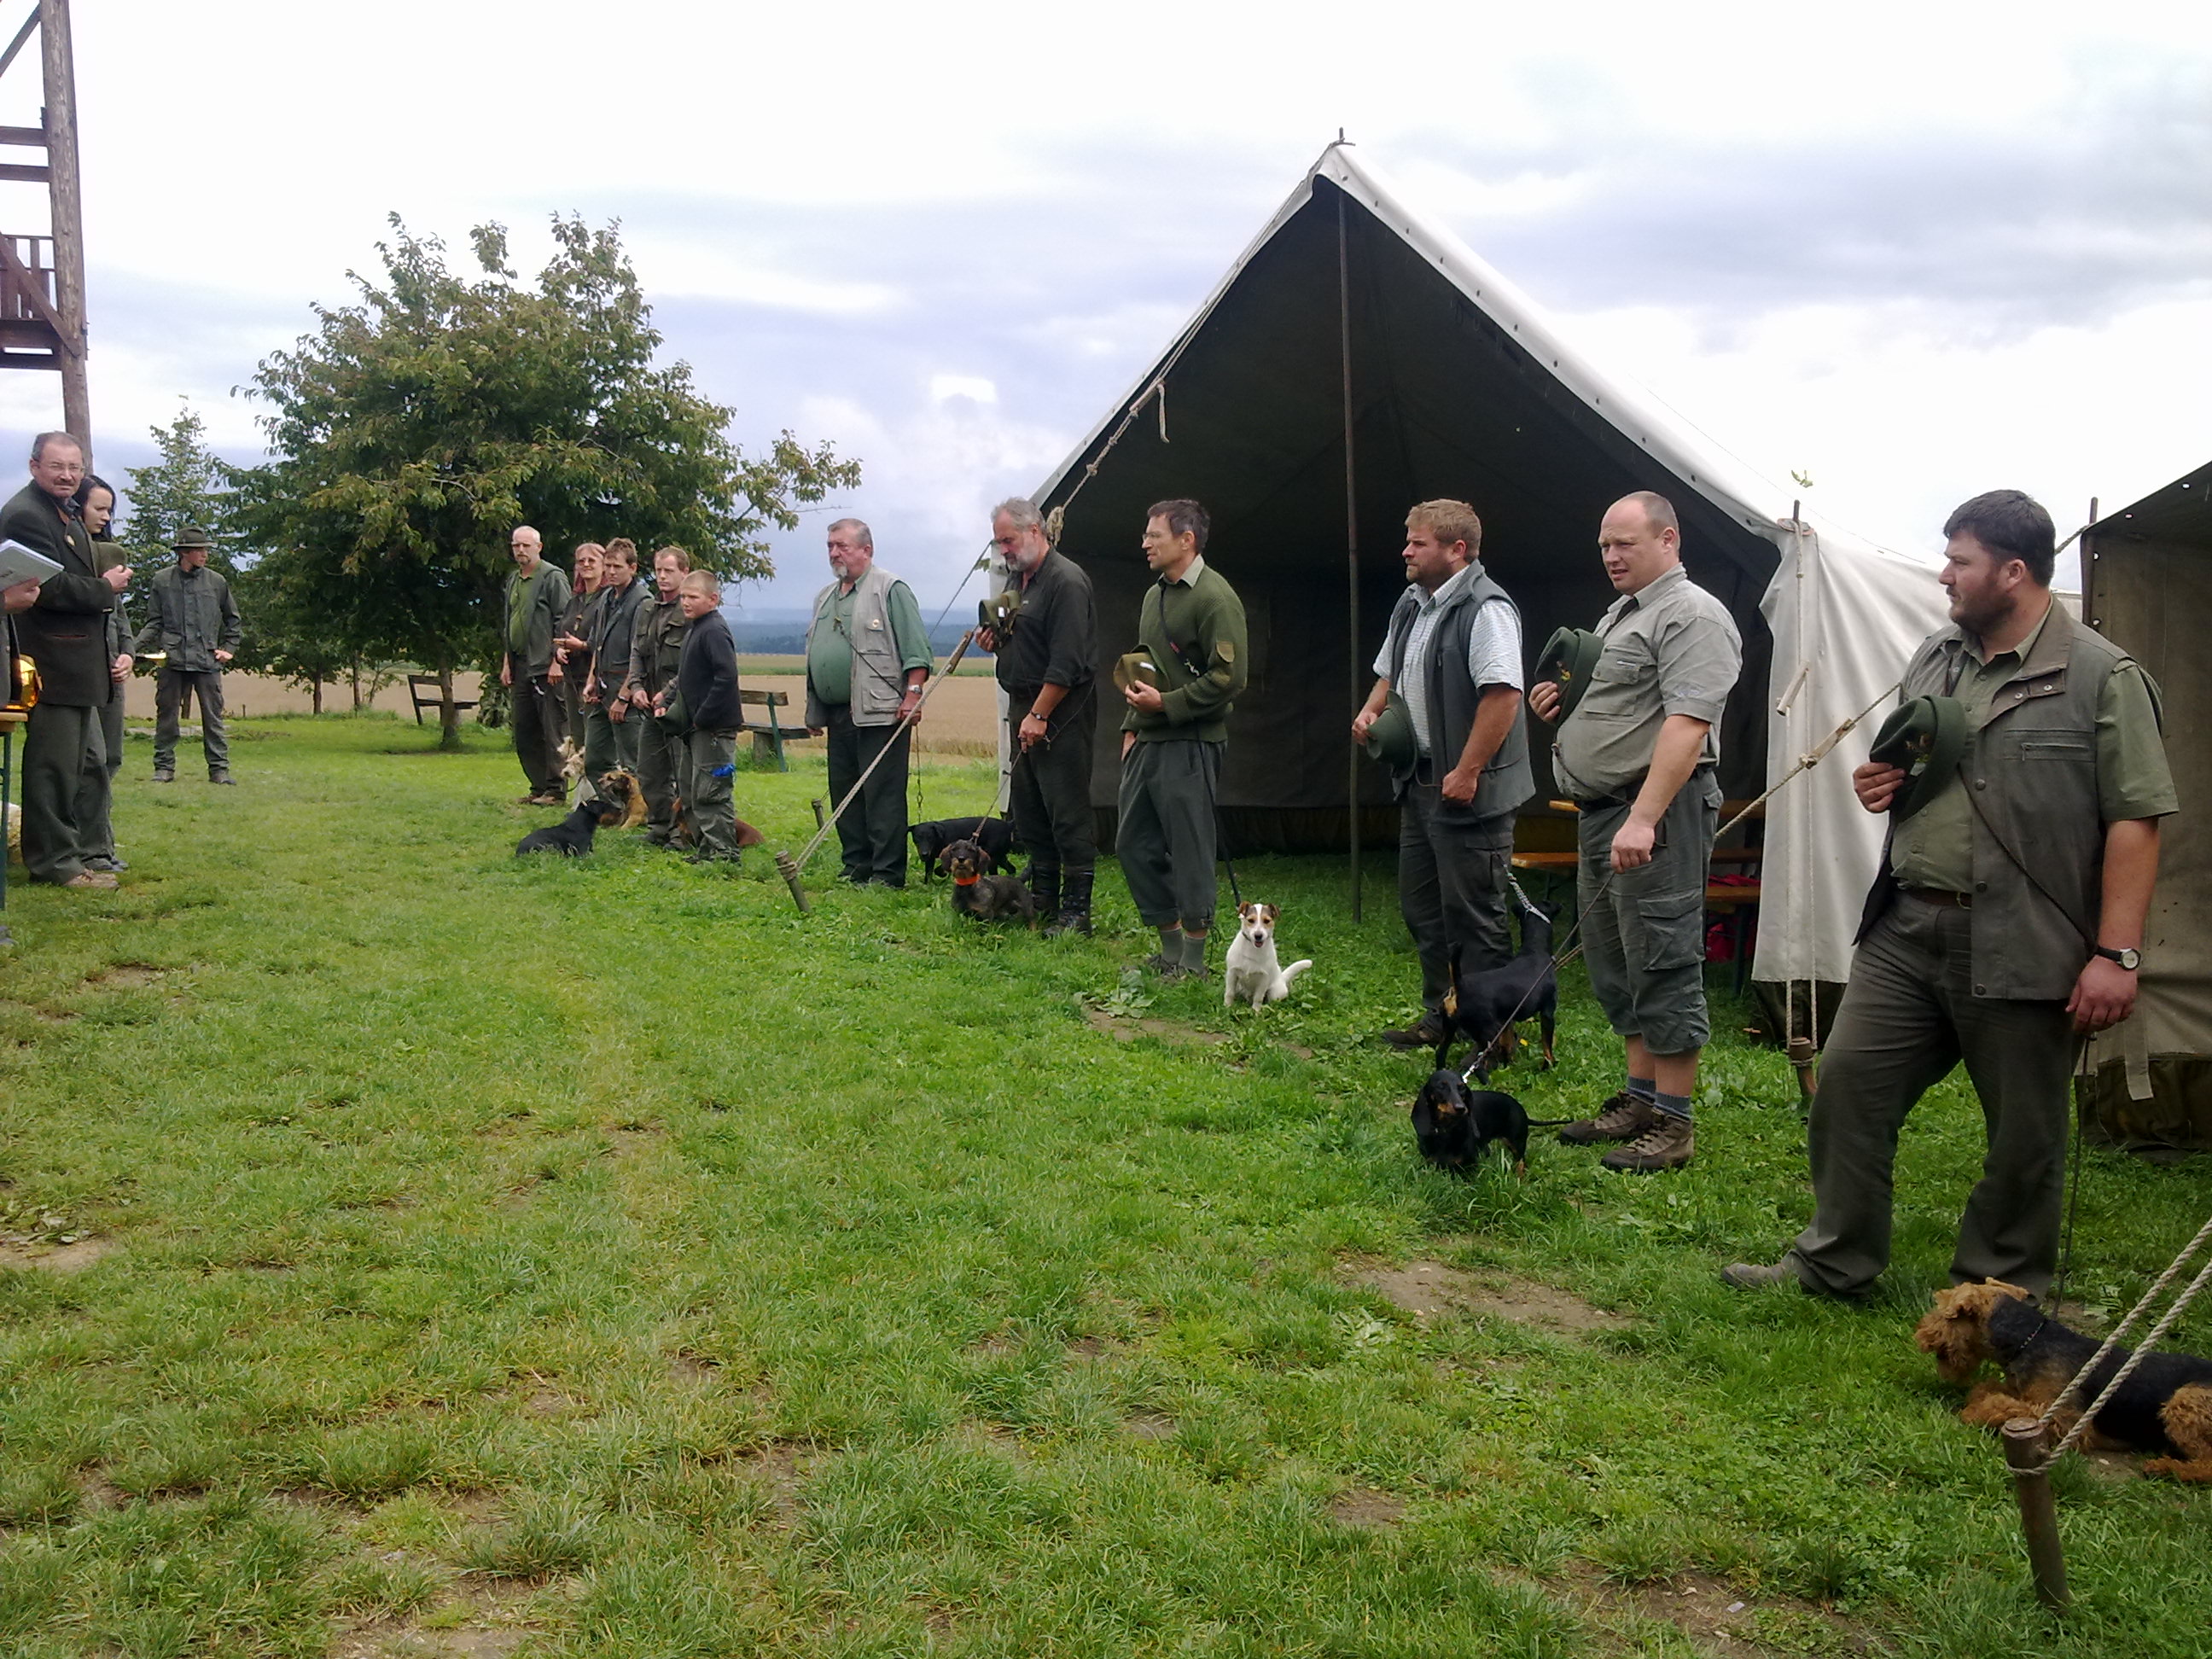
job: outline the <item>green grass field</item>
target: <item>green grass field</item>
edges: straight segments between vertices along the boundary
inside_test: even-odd
[[[2072,1462],[2057,1481],[2077,1607],[2063,1625],[2033,1609],[2002,1456],[1909,1344],[1979,1157],[1978,1113],[1955,1085],[1923,1107],[1904,1147],[1898,1268],[1870,1307],[1726,1291],[1718,1265],[1774,1255],[1807,1213],[1794,1085],[1723,997],[1691,1170],[1621,1177],[1544,1137],[1524,1183],[1500,1167],[1456,1181],[1419,1163],[1404,1113],[1423,1066],[1361,1040],[1406,1014],[1413,969],[1379,860],[1355,927],[1336,859],[1250,861],[1245,890],[1285,903],[1284,942],[1320,963],[1285,1006],[1225,1016],[1216,988],[1145,988],[1121,972],[1150,945],[1109,868],[1096,941],[1053,941],[962,926],[934,890],[846,892],[818,860],[805,919],[758,855],[735,877],[696,870],[616,835],[588,862],[514,861],[520,775],[494,733],[446,756],[395,719],[240,722],[236,790],[146,784],[147,746],[134,743],[116,813],[131,871],[114,895],[11,890],[16,951],[1,958],[0,1654],[58,1656],[1162,1656],[1988,1655],[2202,1656],[2212,1626],[2212,1495],[2138,1478],[2126,1460]],[[2075,1284],[2102,1308],[2132,1297],[2203,1220],[2204,1175],[2092,1154]],[[1538,1117],[1567,1115],[1611,1091],[1618,1054],[1571,974],[1559,1071],[1503,1073]],[[823,780],[806,760],[789,775],[739,775],[739,811],[796,848]],[[984,762],[930,769],[928,812],[981,809],[990,777]],[[2184,1334],[2212,1348],[2212,1309]]]

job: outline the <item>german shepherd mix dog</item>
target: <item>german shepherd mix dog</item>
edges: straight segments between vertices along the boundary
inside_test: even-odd
[[[945,849],[957,841],[972,842],[982,849],[989,863],[986,874],[1011,871],[1014,830],[1010,819],[985,817],[937,820],[911,824],[909,833],[927,880],[939,869],[939,860]]]
[[[1012,875],[989,873],[989,854],[976,842],[958,839],[945,848],[939,856],[938,866],[955,883],[951,900],[955,911],[981,921],[1017,917],[1033,925],[1036,915],[1035,902],[1025,884]]]
[[[1452,955],[1452,983],[1446,994],[1443,1013],[1445,1051],[1459,1035],[1471,1036],[1479,1047],[1469,1054],[1477,1079],[1486,1082],[1489,1073],[1510,1062],[1517,1042],[1517,1022],[1534,1018],[1540,1022],[1543,1061],[1547,1069],[1553,1064],[1558,988],[1552,949],[1553,916],[1520,893],[1515,887],[1520,921],[1520,950],[1510,962],[1493,969],[1462,971],[1456,945]]]
[[[2101,1346],[2041,1312],[2021,1288],[1995,1279],[1942,1289],[1914,1332],[1916,1346],[1936,1358],[1939,1376],[1952,1383],[1972,1382],[1986,1363],[2000,1365],[2002,1379],[1978,1382],[1959,1415],[1967,1423],[1998,1427],[2015,1417],[2038,1418]],[[2096,1415],[2084,1440],[2094,1447],[2162,1453],[2144,1463],[2142,1471],[2187,1482],[2212,1483],[2212,1361],[2190,1354],[2153,1352]],[[2053,1422],[2063,1433],[2069,1430],[2130,1356],[2130,1350],[2116,1346]]]

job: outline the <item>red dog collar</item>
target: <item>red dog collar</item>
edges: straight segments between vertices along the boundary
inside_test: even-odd
[[[981,878],[980,875],[974,875],[964,878],[954,877],[955,886],[965,887],[977,884]]]

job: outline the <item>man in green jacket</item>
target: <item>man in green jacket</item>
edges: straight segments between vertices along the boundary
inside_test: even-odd
[[[588,636],[589,669],[583,699],[586,714],[586,774],[595,780],[617,766],[635,773],[638,764],[638,724],[631,720],[632,709],[622,690],[629,677],[636,617],[652,592],[651,585],[639,578],[636,547],[628,538],[616,537],[605,544],[599,601]]]
[[[558,746],[566,722],[558,684],[547,678],[555,664],[555,641],[570,596],[565,574],[544,559],[539,532],[526,525],[513,531],[510,545],[517,572],[507,579],[503,593],[501,684],[509,688],[514,744],[530,788],[526,804],[559,806],[566,804],[566,783],[562,775]]]
[[[1148,566],[1159,575],[1140,606],[1139,640],[1146,665],[1126,684],[1117,850],[1139,915],[1159,933],[1160,951],[1145,964],[1165,978],[1206,977],[1206,945],[1216,902],[1216,798],[1228,715],[1249,673],[1245,610],[1233,587],[1202,558],[1210,520],[1198,501],[1177,499],[1156,503],[1149,511],[1142,546]]]
[[[132,664],[132,636],[123,595],[118,594],[108,622],[106,647],[111,658],[111,692],[100,712],[111,790],[110,811],[95,838],[96,848],[86,867],[114,874],[128,867],[115,847],[112,819],[112,781],[123,764],[126,688]],[[113,488],[94,475],[88,474],[78,492],[81,515],[94,542],[96,565],[100,572],[131,562],[127,550],[108,538],[116,498]]]
[[[16,541],[63,566],[42,584],[32,608],[21,613],[15,624],[21,648],[38,664],[42,691],[27,724],[21,763],[21,848],[26,868],[32,880],[80,890],[115,887],[113,873],[88,868],[86,860],[98,854],[108,811],[109,787],[101,712],[113,688],[112,658],[107,648],[107,618],[131,574],[124,565],[100,574],[91,538],[76,511],[73,499],[86,471],[82,444],[67,432],[39,434],[31,451],[31,482],[0,508],[0,538]]]
[[[228,761],[222,677],[243,638],[239,613],[225,578],[205,566],[212,540],[204,529],[184,529],[174,544],[178,563],[155,574],[146,622],[136,640],[136,653],[167,653],[156,678],[156,727],[153,781],[173,782],[182,708],[190,698],[198,700],[209,781],[221,786],[233,783]]]
[[[683,645],[690,625],[680,605],[681,583],[691,568],[688,550],[672,544],[659,549],[653,557],[657,598],[637,607],[622,698],[630,706],[624,722],[637,728],[637,774],[648,805],[644,833],[649,843],[671,847],[677,827],[676,805],[689,763],[685,737],[656,720],[654,705],[677,687]]]

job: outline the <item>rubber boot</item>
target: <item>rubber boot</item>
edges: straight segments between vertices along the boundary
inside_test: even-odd
[[[1059,937],[1071,933],[1089,938],[1092,933],[1091,909],[1095,871],[1089,867],[1066,872],[1058,918],[1043,930],[1046,937]]]
[[[1050,919],[1058,915],[1061,901],[1061,872],[1059,866],[1044,865],[1032,859],[1026,875],[1026,884],[1033,902],[1036,917]]]

